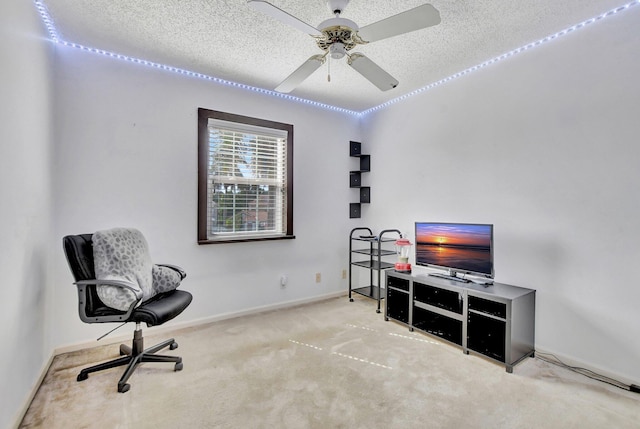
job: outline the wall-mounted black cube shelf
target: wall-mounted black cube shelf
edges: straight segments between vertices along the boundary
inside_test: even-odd
[[[350,203],[350,218],[360,218],[361,216],[361,207],[360,203]]]
[[[351,171],[350,174],[350,187],[352,188],[356,188],[361,186],[361,172],[359,171]]]
[[[360,171],[363,172],[369,172],[370,170],[370,155],[360,155]]]
[[[350,141],[350,156],[353,157],[359,157],[361,154],[361,144],[360,142]]]
[[[350,188],[360,188],[359,203],[350,203],[350,218],[361,218],[361,203],[370,203],[370,187],[366,186],[362,186],[362,173],[370,172],[371,164],[371,159],[370,155],[362,154],[361,151],[361,142],[350,141],[350,157],[355,157],[359,158],[359,170],[350,171]]]
[[[360,203],[370,203],[370,187],[361,187],[360,190]]]

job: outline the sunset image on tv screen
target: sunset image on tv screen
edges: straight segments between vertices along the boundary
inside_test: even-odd
[[[435,223],[416,223],[416,264],[421,265],[432,265],[461,271],[488,274],[493,274],[491,247],[492,243],[492,225],[470,224]]]

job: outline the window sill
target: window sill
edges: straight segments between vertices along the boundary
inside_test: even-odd
[[[288,235],[284,236],[262,236],[244,237],[238,238],[226,237],[219,239],[212,239],[198,240],[198,245],[216,244],[231,243],[248,242],[263,241],[284,240],[295,239],[295,235]]]

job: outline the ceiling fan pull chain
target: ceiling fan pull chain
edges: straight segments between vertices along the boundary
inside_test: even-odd
[[[330,82],[331,82],[330,71],[331,60],[331,56],[329,56],[328,61],[328,70],[327,81]]]

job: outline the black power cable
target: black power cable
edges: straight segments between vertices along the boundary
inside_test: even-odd
[[[586,368],[568,365],[556,356],[550,353],[545,353],[536,351],[535,356],[539,359],[545,362],[556,365],[587,377],[594,380],[606,383],[613,386],[625,390],[640,393],[639,386],[626,384],[614,379],[595,372]]]

